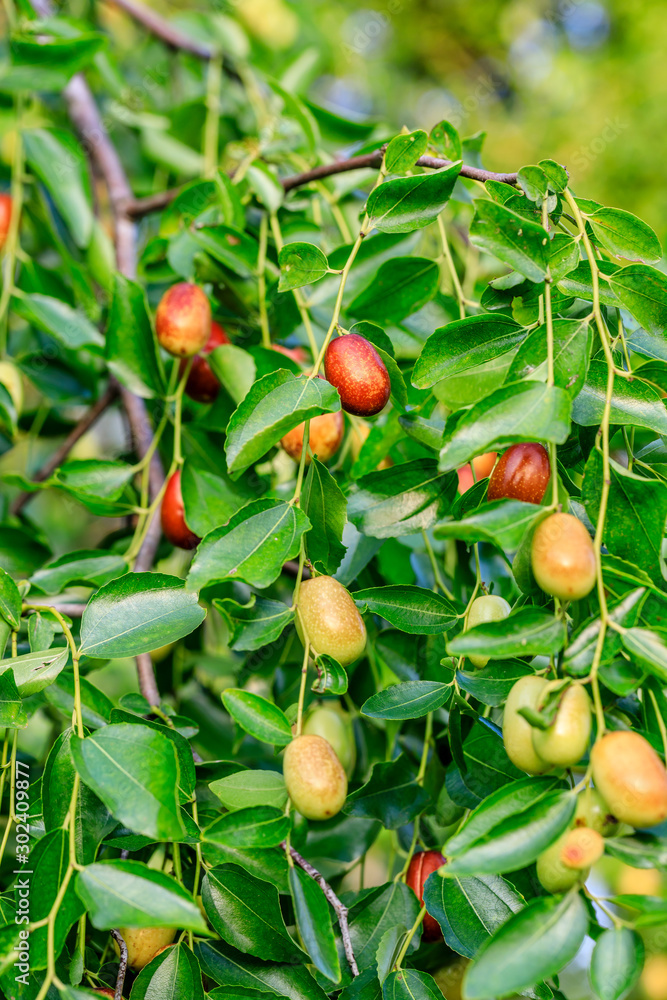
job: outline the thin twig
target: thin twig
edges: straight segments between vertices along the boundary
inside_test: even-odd
[[[128,951],[127,946],[120,932],[116,929],[112,929],[110,933],[118,945],[120,954],[120,961],[117,976],[115,990],[114,1000],[122,1000],[122,994],[127,970],[128,960]]]
[[[295,863],[317,882],[325,896],[335,911],[339,922],[345,953],[353,976],[358,976],[359,972],[352,946],[348,923],[348,910],[341,902],[331,887],[320,873],[293,847],[289,846],[289,852]],[[283,841],[280,846],[284,850],[288,849],[287,841]]]
[[[136,658],[136,662],[139,684],[142,695],[146,698],[151,707],[159,707],[160,703],[160,696],[156,681],[154,667],[149,653],[141,653]]]
[[[44,464],[32,477],[34,482],[38,483],[46,481],[56,469],[61,465],[75,445],[84,435],[111,404],[118,395],[118,384],[113,380],[106,391],[84,415],[60,446]],[[12,514],[19,514],[28,501],[36,494],[26,491],[18,495],[12,503],[10,509]]]
[[[117,6],[121,8],[150,31],[154,35],[172,48],[188,52],[205,60],[209,60],[216,54],[216,50],[184,34],[150,8],[135,0],[111,0]]]

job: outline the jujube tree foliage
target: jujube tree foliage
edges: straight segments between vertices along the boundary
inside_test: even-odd
[[[600,901],[585,882],[603,854],[638,869],[665,868],[667,595],[662,553],[667,505],[667,288],[657,236],[637,217],[574,194],[566,168],[549,159],[505,175],[481,168],[482,135],[462,139],[450,123],[388,135],[338,118],[305,98],[296,63],[278,80],[249,63],[233,21],[218,14],[185,17],[186,33],[123,1],[157,36],[144,42],[153,74],[138,106],[118,109],[127,58],[100,26],[19,7],[0,90],[16,117],[9,188],[2,196],[3,288],[0,303],[0,412],[6,504],[0,536],[2,891],[0,898],[0,987],[7,998],[151,997],[316,1000],[562,998],[558,976],[592,937],[591,988],[599,1000],[619,1000],[636,986],[653,926],[667,921],[667,902],[638,892]],[[75,442],[112,409],[131,432],[96,458],[73,457]],[[64,498],[75,546],[63,552],[54,526],[30,513],[38,491]],[[97,670],[136,657],[139,688],[110,699]],[[172,71],[188,94],[174,107]],[[355,138],[351,159],[331,155]]]

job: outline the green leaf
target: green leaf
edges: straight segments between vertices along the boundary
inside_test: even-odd
[[[449,655],[464,656],[477,653],[487,655],[491,658],[504,659],[517,656],[550,655],[558,653],[563,646],[566,638],[565,626],[562,621],[543,609],[531,606],[519,609],[501,622],[490,622],[479,625],[458,635],[447,643],[447,651]]]
[[[277,212],[284,199],[284,191],[276,174],[263,161],[257,160],[246,170],[246,176],[248,183],[260,202],[271,212]]]
[[[136,394],[146,398],[161,397],[167,392],[163,369],[149,315],[144,291],[141,286],[120,274],[115,273],[107,326],[105,355],[109,368],[122,384]]]
[[[234,344],[222,344],[214,349],[208,357],[208,362],[213,372],[236,405],[242,401],[257,378],[256,364],[251,354]]]
[[[332,657],[322,653],[316,659],[316,666],[320,673],[311,688],[314,692],[322,694],[328,691],[333,694],[346,694],[348,687],[348,678],[345,669]]]
[[[623,305],[649,334],[662,336],[667,325],[667,277],[661,271],[644,264],[633,264],[615,271],[609,278],[610,287]]]
[[[373,191],[368,199],[366,210],[373,227],[385,233],[404,233],[423,228],[436,219],[449,199],[462,164],[455,163],[448,167],[415,176],[386,181]]]
[[[73,584],[82,586],[99,587],[127,572],[127,564],[121,555],[96,549],[75,551],[63,555],[51,561],[44,567],[36,571],[31,578],[32,587],[46,594],[59,594]]]
[[[392,585],[383,587],[371,588],[357,591],[351,595],[362,613],[367,611],[380,616],[402,631],[414,634],[439,634],[456,624],[456,611],[446,598],[434,592],[420,587],[403,585]]]
[[[401,134],[394,137],[389,143],[385,152],[384,161],[384,167],[387,174],[404,174],[411,170],[415,165],[418,159],[425,153],[429,138],[426,132],[422,130],[417,130],[406,134]]]
[[[12,310],[32,325],[52,335],[63,347],[74,350],[91,345],[98,347],[104,345],[104,339],[96,327],[81,313],[73,309],[66,303],[57,298],[37,293],[19,297],[15,296],[12,302]]]
[[[93,218],[88,168],[83,148],[71,132],[54,128],[32,128],[21,131],[27,161],[32,171],[46,187],[55,205],[65,221],[77,246],[84,249],[90,241],[93,228]]]
[[[521,897],[507,881],[496,875],[485,875],[465,877],[452,876],[444,878],[434,872],[426,881],[424,891],[424,902],[428,911],[440,924],[447,945],[459,954],[467,958],[473,958],[482,946],[511,916],[522,908],[523,902]]]
[[[316,459],[312,459],[304,484],[300,504],[312,527],[305,537],[306,554],[311,563],[320,571],[326,574],[333,574],[347,551],[342,543],[343,531],[347,520],[346,515],[347,501],[336,481],[326,467]]]
[[[402,755],[394,761],[374,764],[369,780],[360,788],[349,795],[342,810],[349,815],[377,819],[388,829],[397,829],[414,819],[425,807],[429,798],[428,794],[416,781],[416,773],[406,756]]]
[[[310,526],[309,520],[300,508],[280,500],[260,499],[251,502],[241,509],[224,525],[210,532],[199,545],[190,568],[186,585],[189,591],[195,591],[218,581],[229,579],[238,579],[260,589],[267,587],[277,579],[285,562],[298,554],[301,538]]]
[[[490,451],[503,449],[514,443],[528,441],[564,443],[569,435],[571,402],[566,392],[558,387],[529,382],[506,384],[470,409],[451,416],[445,426],[444,442],[440,455],[440,468],[444,471],[453,470],[470,461],[474,456]]]
[[[468,370],[505,354],[526,338],[526,331],[509,317],[502,315],[487,315],[483,314],[452,322],[436,330],[429,338],[423,348],[413,370],[412,383],[418,388],[429,388],[442,379]]]
[[[11,668],[0,674],[0,726],[15,729],[21,729],[26,727],[28,723],[28,718],[25,710]]]
[[[69,657],[69,647],[57,647],[45,650],[33,652],[9,659],[0,660],[0,676],[9,670],[13,672],[18,691],[22,698],[26,698],[42,690],[52,684],[65,666]]]
[[[575,397],[582,388],[587,370],[592,340],[591,330],[587,321],[557,319],[553,321],[554,367],[554,381],[556,385],[567,391],[570,396]],[[548,353],[546,327],[539,327],[525,339],[514,357],[507,376],[507,382],[524,379],[547,381],[547,357]]]
[[[661,397],[655,389],[638,379],[631,381],[616,377],[611,402],[610,423],[621,425],[630,425],[649,429],[661,434],[667,434],[667,411]],[[584,386],[572,404],[572,418],[578,424],[585,426],[596,426],[600,424],[603,416],[606,394],[607,366],[605,360],[593,359],[590,363],[589,369]]]
[[[173,743],[162,733],[140,724],[118,724],[106,726],[87,738],[73,737],[71,747],[76,768],[85,784],[95,792],[116,819],[135,832],[160,840],[182,840],[184,832],[178,796],[179,770],[177,754]]]
[[[134,860],[113,860],[86,866],[77,876],[76,891],[88,910],[91,921],[96,928],[105,931],[117,926],[143,927],[177,927],[198,932],[206,932],[206,924],[193,898],[172,876]]]
[[[18,630],[20,626],[21,615],[22,611],[22,597],[15,582],[11,577],[4,569],[0,569],[0,614],[5,621],[9,623],[13,630]]]
[[[510,918],[482,948],[467,973],[464,982],[464,994],[468,1000],[493,1000],[497,997],[511,995],[553,976],[574,958],[587,932],[589,920],[585,905],[578,894],[569,894],[562,898],[554,897],[538,898]]]
[[[190,1000],[204,1000],[201,970],[195,956],[184,943],[181,942],[156,956],[140,972],[132,987],[134,1000],[150,1000],[154,997],[186,997]]]
[[[412,927],[418,914],[419,906],[415,893],[401,881],[375,887],[355,901],[349,909],[349,921],[350,935],[354,953],[360,970],[370,967],[375,968],[379,944],[385,933],[396,926]],[[361,1000],[366,1000],[363,994]]]
[[[566,169],[555,161],[551,159],[544,159],[539,161],[539,166],[547,176],[550,189],[555,193],[560,193],[566,190],[569,183],[569,177]]]
[[[281,249],[278,258],[281,273],[278,291],[282,292],[298,288],[316,282],[329,272],[329,265],[326,257],[320,248],[312,244],[303,242],[294,242],[286,245]]]
[[[30,904],[29,913],[31,921],[40,922],[48,917],[64,882],[69,864],[69,833],[62,828],[46,834],[31,848],[28,880],[30,892]],[[84,907],[74,891],[74,881],[70,880],[56,911],[52,954],[57,959],[63,949],[69,930],[84,912]],[[45,925],[32,930],[30,936],[30,970],[46,969],[48,955],[51,951],[48,941],[48,929]],[[25,898],[25,876],[14,882],[14,893],[19,913],[25,913],[20,900]]]
[[[595,617],[583,626],[572,638],[564,653],[563,662],[563,670],[572,676],[587,677],[594,661],[601,624],[600,617]],[[644,588],[638,588],[629,592],[622,601],[608,608],[610,621],[625,629],[635,625],[645,592]],[[621,647],[621,633],[613,628],[607,628],[600,657],[600,666],[605,666],[611,663],[618,654]]]
[[[205,227],[195,230],[193,238],[210,256],[221,263],[236,275],[245,279],[256,278],[258,267],[258,243],[253,237],[233,226],[218,225],[214,227]]]
[[[361,290],[347,308],[349,314],[378,323],[396,323],[421,308],[436,295],[440,281],[440,272],[437,264],[432,260],[421,257],[397,257],[384,262],[366,287]]]
[[[548,263],[548,237],[542,226],[530,221],[502,205],[489,200],[478,200],[474,202],[476,213],[470,228],[470,238],[473,243],[504,262],[532,281],[539,282],[544,280]]]
[[[403,969],[399,971],[391,972],[384,982],[382,995],[384,1000],[444,1000],[442,992],[430,974],[412,969]]]
[[[235,810],[265,805],[280,809],[284,808],[287,800],[287,793],[283,776],[278,772],[267,770],[248,770],[244,769],[211,782],[209,787],[227,809]]]
[[[253,488],[245,476],[234,483],[223,468],[218,468],[215,473],[207,468],[203,468],[186,458],[181,475],[181,488],[188,526],[201,538],[227,521],[251,500],[257,496],[257,490]]]
[[[361,712],[367,717],[400,720],[420,718],[441,707],[451,695],[451,686],[440,682],[417,680],[397,684],[373,695],[362,705]]]
[[[633,660],[637,663],[646,671],[659,678],[662,682],[667,684],[667,641],[658,633],[645,628],[633,627],[622,633],[622,644]]]
[[[591,982],[594,991],[599,1000],[622,1000],[636,984],[642,971],[644,959],[644,945],[640,936],[630,928],[621,927],[606,929],[597,940],[591,960]]]
[[[458,485],[457,476],[439,474],[436,462],[431,459],[421,458],[416,460],[369,473],[358,480],[358,489],[350,495],[348,502],[348,515],[353,524],[364,534],[379,538],[397,537],[430,528],[450,510]]]
[[[518,172],[518,183],[526,196],[531,201],[536,202],[539,207],[548,196],[548,177],[541,167],[534,165],[528,165],[521,168]]]
[[[301,869],[293,865],[289,871],[289,884],[299,935],[314,965],[320,972],[334,983],[338,983],[341,978],[341,969],[334,936],[329,906],[320,886]]]
[[[326,1000],[326,995],[304,966],[292,966],[264,961],[242,953],[222,942],[216,942],[215,946],[208,944],[198,944],[196,948],[204,973],[216,982],[223,984],[224,989],[214,991],[217,1000],[235,1000],[234,990],[241,986],[261,991],[263,1000],[276,994],[294,1000]]]
[[[521,677],[533,673],[532,669],[526,664],[519,660],[512,660],[508,662],[494,662],[483,668],[474,670],[470,673],[459,670],[456,675],[459,686],[483,704],[496,707],[503,704],[515,682]]]
[[[430,133],[429,140],[429,144],[436,149],[438,155],[453,161],[460,160],[462,155],[462,146],[460,137],[458,131],[450,121],[443,120],[433,127]]]
[[[586,217],[594,233],[595,240],[617,257],[646,263],[659,261],[662,256],[662,250],[659,239],[649,225],[627,211],[603,207]]]
[[[263,805],[236,810],[221,817],[205,828],[202,837],[203,841],[240,848],[267,848],[277,846],[289,835],[291,824],[290,819],[278,808]]]
[[[231,631],[230,649],[238,650],[256,650],[278,639],[284,630],[294,620],[294,612],[282,602],[257,597],[253,594],[248,605],[239,605],[235,600],[214,598],[213,604],[225,619]]]
[[[634,837],[624,837],[606,838],[605,845],[608,853],[632,867],[644,869],[657,868],[664,869],[667,865],[667,851],[664,839],[641,834]]]
[[[287,432],[305,420],[326,412],[336,412],[340,410],[340,399],[336,390],[324,379],[297,377],[283,368],[267,375],[255,382],[230,419],[225,447],[229,472],[237,475],[264,456]]]
[[[190,633],[205,619],[206,611],[197,604],[197,595],[185,589],[181,579],[156,573],[131,573],[112,581],[99,589],[84,610],[81,627],[81,652],[89,656],[115,658],[135,655],[153,650],[175,641]]]
[[[544,517],[544,509],[536,505],[516,500],[502,499],[483,504],[459,520],[448,517],[435,526],[434,533],[437,538],[454,538],[469,542],[485,541],[496,545],[505,552],[517,549],[526,533],[537,519]]]
[[[303,956],[288,934],[280,909],[278,890],[273,885],[255,877],[236,864],[225,864],[207,871],[202,884],[202,901],[211,924],[224,940],[245,953],[273,961],[298,962]]]
[[[290,742],[292,738],[291,726],[283,712],[275,705],[262,696],[241,689],[229,688],[222,693],[223,704],[236,723],[245,731],[258,740],[276,745],[284,745]]]

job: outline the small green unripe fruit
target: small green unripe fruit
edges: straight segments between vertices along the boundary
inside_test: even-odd
[[[563,601],[578,600],[588,595],[596,583],[596,564],[594,547],[587,530],[578,518],[566,513],[554,513],[541,522],[534,531],[531,547],[531,563],[536,582],[543,591]]]
[[[538,775],[549,770],[550,765],[537,754],[533,745],[533,727],[518,713],[521,708],[536,709],[547,682],[544,678],[533,675],[528,675],[521,678],[513,685],[505,705],[503,720],[503,738],[506,751],[511,761],[519,768],[529,774]]]
[[[533,727],[533,745],[536,752],[543,760],[552,765],[565,768],[573,766],[579,762],[586,751],[589,742],[592,722],[591,717],[591,703],[585,688],[578,683],[565,689],[560,701],[554,721],[545,731]],[[550,692],[560,685],[561,681],[550,681],[545,687],[537,709],[543,707]]]
[[[657,825],[667,819],[667,771],[658,754],[641,735],[628,731],[615,731],[607,734],[597,741],[591,753],[592,773],[595,784],[612,812],[620,821],[636,827],[649,827]]]
[[[353,600],[346,589],[336,580],[329,576],[319,576],[303,582],[301,586],[298,600],[297,631],[302,642],[309,641],[314,655],[327,654],[333,657],[343,666],[348,666],[363,654],[366,643],[366,628]]]
[[[347,780],[344,769],[330,744],[322,736],[303,734],[294,739],[288,744],[284,754],[283,771],[287,791],[294,806],[306,818],[314,820],[328,819],[336,815],[344,804],[347,793]]]
[[[607,803],[596,789],[589,786],[578,795],[575,817],[575,827],[587,827],[596,831],[603,837],[613,836],[618,830],[618,822]]]
[[[119,931],[127,947],[128,953],[128,965],[137,970],[144,968],[158,952],[168,945],[172,943],[176,935],[176,929],[161,927],[133,928],[119,927]],[[115,951],[119,954],[119,946],[114,938]]]
[[[465,630],[471,629],[480,624],[495,621],[499,621],[507,618],[511,611],[511,607],[507,601],[499,596],[490,595],[478,597],[473,601],[467,616]],[[475,668],[483,668],[489,661],[490,657],[479,654],[469,654],[468,659]]]
[[[330,744],[343,767],[348,777],[352,774],[356,761],[356,747],[351,717],[336,704],[332,702],[315,708],[308,714],[303,726],[304,734],[321,736]]]

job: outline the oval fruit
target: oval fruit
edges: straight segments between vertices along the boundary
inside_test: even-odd
[[[334,750],[348,777],[352,774],[356,761],[356,746],[352,720],[349,714],[340,708],[337,703],[332,702],[316,707],[310,711],[303,725],[303,733],[310,735],[317,735],[327,740]]]
[[[186,524],[184,506],[181,488],[181,472],[178,468],[169,479],[163,498],[161,510],[161,522],[164,535],[174,546],[185,549],[193,549],[199,544],[200,538],[191,531]]]
[[[304,348],[299,346],[291,348],[275,343],[271,345],[271,349],[284,355],[285,356],[290,358],[297,363],[301,365],[307,364],[308,360],[308,356]]]
[[[537,876],[543,887],[550,893],[560,893],[565,892],[577,884],[585,881],[588,876],[590,869],[575,869],[564,864],[562,855],[569,836],[574,831],[566,831],[538,857],[536,867]]]
[[[348,666],[363,654],[366,643],[366,628],[364,622],[347,590],[336,580],[329,576],[319,576],[303,582],[300,589],[298,602],[297,629],[302,642],[309,641],[314,655],[327,654],[333,657],[343,666]]]
[[[574,684],[565,689],[560,699],[554,722],[545,730],[533,728],[533,745],[536,752],[542,759],[552,765],[565,768],[574,766],[580,761],[587,749],[590,737],[592,723],[590,698],[582,684]],[[543,707],[550,692],[562,685],[560,681],[549,681],[543,691],[538,708]]]
[[[598,832],[587,827],[576,827],[567,832],[561,851],[561,860],[566,867],[580,871],[589,868],[598,862],[604,853],[604,840]]]
[[[465,627],[466,631],[480,624],[495,621],[499,621],[507,618],[511,611],[511,607],[507,601],[501,597],[493,595],[487,595],[476,598],[473,602],[468,613]],[[484,668],[491,657],[479,654],[469,654],[467,658],[475,668]]]
[[[487,495],[489,501],[505,498],[510,498],[539,505],[544,498],[551,475],[549,455],[544,446],[538,443],[520,443],[512,446],[504,452],[491,475]]]
[[[211,334],[211,308],[207,297],[200,287],[187,281],[173,285],[162,297],[156,311],[156,332],[158,340],[162,347],[170,353],[179,357],[190,357],[201,351],[207,343]]]
[[[406,882],[416,895],[420,905],[423,905],[423,899],[424,885],[428,877],[445,863],[445,858],[439,851],[432,850],[420,852],[414,855],[411,860],[406,877]],[[422,925],[423,929],[423,941],[434,941],[442,939],[443,935],[440,925],[434,917],[427,912],[424,917]]]
[[[471,465],[470,463],[457,469],[459,484],[458,488],[460,493],[463,494],[475,484],[475,482],[488,477],[492,472],[497,456],[497,452],[490,452],[474,458]],[[475,474],[473,478],[473,468]]]
[[[503,718],[503,738],[505,749],[511,761],[519,768],[529,774],[538,775],[549,770],[550,765],[537,754],[533,745],[533,728],[525,718],[519,714],[519,709],[524,708],[536,709],[547,682],[544,678],[532,674],[521,678],[514,684],[506,701]]]
[[[642,997],[646,1000],[667,1000],[667,955],[663,953],[656,953],[647,955],[639,983]]]
[[[12,207],[12,199],[10,194],[4,193],[0,193],[0,250],[4,246],[9,231],[11,219]]]
[[[531,549],[531,563],[535,580],[543,591],[563,601],[578,600],[588,595],[596,583],[596,564],[594,547],[587,530],[578,518],[566,513],[554,513],[541,522],[534,531]]]
[[[389,399],[391,387],[388,371],[376,349],[368,340],[356,334],[349,334],[335,338],[329,345],[325,357],[325,377],[339,392],[343,409],[350,413],[360,416],[369,416],[381,412]]]
[[[612,836],[617,832],[618,826],[617,818],[612,814],[611,809],[597,790],[589,786],[578,794],[575,818],[575,826],[587,827],[596,831],[604,837]]]
[[[310,420],[309,435],[310,450],[320,462],[327,462],[336,452],[341,445],[344,434],[344,414],[340,411],[318,415]],[[301,423],[286,434],[281,441],[281,446],[296,462],[300,461],[302,452],[305,423]],[[306,454],[306,463],[310,463],[311,455]]]
[[[607,734],[596,742],[591,753],[592,772],[595,785],[613,813],[620,821],[636,827],[649,827],[657,825],[667,819],[667,771],[660,757],[644,737],[636,733],[628,731],[615,731]]]
[[[150,962],[153,957],[167,945],[172,943],[176,935],[176,929],[159,927],[135,928],[129,928],[119,927],[119,931],[127,947],[128,953],[128,965],[137,970],[141,969]],[[119,954],[118,943],[114,940],[115,953]]]
[[[211,321],[211,334],[206,343],[199,353],[194,356],[184,390],[187,395],[193,400],[204,403],[213,402],[217,397],[220,387],[220,383],[206,358],[214,349],[224,344],[229,344],[230,340],[225,331],[216,321]],[[185,359],[181,362],[179,373],[182,377],[187,363]]]
[[[306,819],[323,820],[335,816],[343,806],[347,793],[347,778],[341,763],[327,740],[318,735],[302,734],[288,744],[284,754],[283,771],[287,791],[294,806]]]

